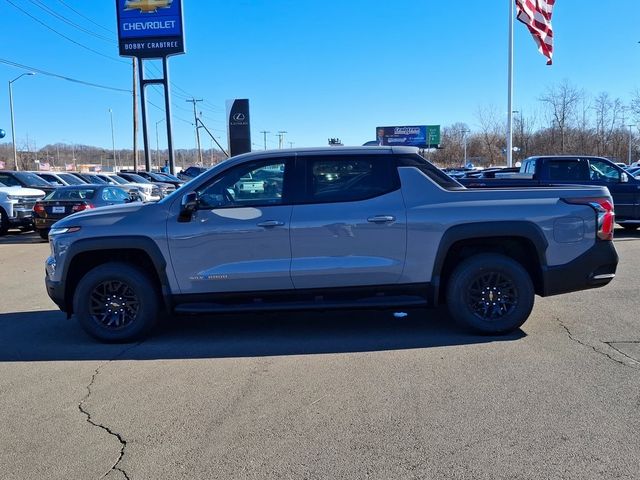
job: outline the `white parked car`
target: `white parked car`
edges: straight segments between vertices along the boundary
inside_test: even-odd
[[[6,234],[9,228],[16,227],[33,228],[33,208],[36,202],[45,196],[45,192],[40,190],[16,186],[8,187],[0,183],[0,235]]]

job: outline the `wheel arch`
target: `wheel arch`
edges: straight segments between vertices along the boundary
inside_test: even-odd
[[[481,253],[496,253],[505,255],[519,262],[529,273],[533,282],[536,294],[541,295],[544,291],[543,269],[546,265],[546,251],[548,243],[541,229],[531,222],[519,221],[474,223],[455,226],[448,229],[442,237],[438,250],[432,276],[434,288],[434,301],[437,305],[444,300],[446,286],[452,272],[459,263],[470,256]]]
[[[163,298],[164,307],[167,311],[171,308],[169,283],[166,273],[166,261],[158,246],[151,238],[136,236],[128,236],[124,237],[105,237],[93,239],[79,240],[70,246],[65,259],[64,271],[65,285],[64,300],[65,310],[70,316],[73,312],[73,296],[79,282],[86,273],[100,265],[111,262],[123,262],[137,266],[147,273],[154,282],[154,286]]]

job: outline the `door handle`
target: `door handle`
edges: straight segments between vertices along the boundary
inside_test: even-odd
[[[370,217],[366,220],[371,223],[390,223],[395,221],[396,220],[395,216],[389,215],[378,215],[376,216]]]
[[[268,228],[271,227],[284,226],[284,222],[280,221],[273,220],[269,220],[269,221],[262,222],[257,224],[257,226],[262,227]]]

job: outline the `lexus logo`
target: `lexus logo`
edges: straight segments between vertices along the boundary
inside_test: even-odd
[[[237,113],[233,115],[232,119],[236,122],[243,122],[246,118],[245,114],[241,113]]]

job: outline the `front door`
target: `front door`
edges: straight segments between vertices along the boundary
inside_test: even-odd
[[[288,176],[294,161],[281,159],[272,159],[242,164],[225,171],[197,189],[199,199],[197,209],[189,222],[180,222],[176,217],[168,221],[168,236],[172,263],[182,294],[197,294],[231,292],[249,292],[292,288],[290,273],[291,253],[289,235],[292,207],[288,200]]]
[[[291,223],[291,242],[292,254],[291,275],[295,289],[324,288],[377,285],[391,285],[398,282],[403,270],[406,252],[406,212],[396,168],[391,155],[370,155],[298,156],[299,162],[305,166],[306,191],[304,203],[294,205]]]

